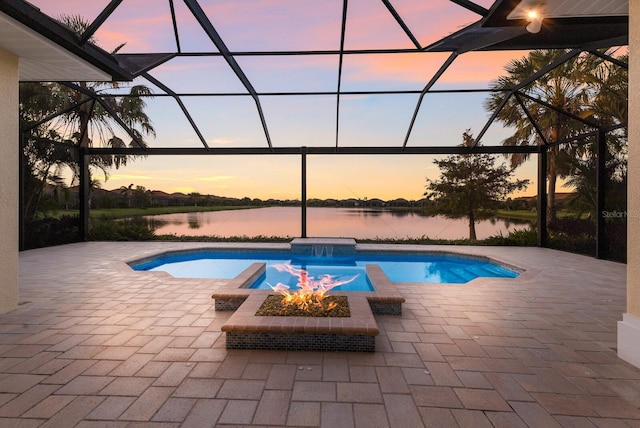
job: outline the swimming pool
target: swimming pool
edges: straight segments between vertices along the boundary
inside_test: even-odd
[[[278,283],[294,286],[298,279],[287,273],[279,272],[274,265],[289,264],[298,269],[305,269],[310,276],[318,277],[323,274],[331,274],[335,279],[342,280],[357,276],[351,283],[334,288],[335,290],[358,291],[371,291],[373,288],[366,274],[365,268],[366,264],[377,264],[392,282],[439,283],[448,283],[463,284],[479,277],[489,277],[514,278],[520,275],[518,271],[484,259],[468,258],[451,254],[358,252],[346,255],[319,256],[286,252],[260,252],[246,251],[242,252],[205,249],[194,251],[167,253],[138,262],[129,263],[133,269],[144,271],[164,271],[177,278],[208,278],[233,279],[255,262],[266,262],[266,274],[251,288],[267,288]]]

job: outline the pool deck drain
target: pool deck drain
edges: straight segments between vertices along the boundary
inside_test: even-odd
[[[216,311],[236,311],[220,328],[226,335],[226,349],[304,350],[315,351],[354,351],[375,352],[375,337],[380,333],[373,314],[402,315],[402,304],[405,300],[378,265],[367,265],[365,270],[376,290],[369,292],[343,292],[334,294],[346,296],[349,302],[350,317],[258,316],[256,313],[266,298],[273,291],[247,288],[265,272],[265,263],[254,263],[248,268],[213,295]]]

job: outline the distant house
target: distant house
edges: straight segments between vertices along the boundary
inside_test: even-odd
[[[571,192],[556,192],[555,196],[556,204],[556,209],[562,209],[566,203],[572,198],[575,197],[575,193]],[[537,196],[524,196],[522,197],[514,198],[514,201],[524,202],[527,207],[534,208],[536,207],[537,200]]]
[[[388,204],[388,205],[394,207],[405,207],[413,205],[407,200],[403,198],[398,198],[387,202],[389,203]]]
[[[387,205],[388,204],[384,201],[380,199],[376,198],[372,198],[365,201],[364,200],[362,204],[363,206],[372,207],[383,207]]]

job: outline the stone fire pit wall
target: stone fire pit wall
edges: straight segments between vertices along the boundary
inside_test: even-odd
[[[264,293],[257,293],[250,296],[220,329],[226,333],[226,349],[288,350],[311,351],[352,351],[375,352],[375,336],[380,333],[366,298],[359,296],[348,296],[351,317],[305,317],[283,316],[256,316],[255,314],[268,294]]]
[[[376,290],[371,292],[345,292],[338,294],[346,296],[349,302],[350,317],[307,317],[285,316],[255,316],[266,297],[273,291],[247,288],[265,272],[265,263],[255,263],[212,295],[215,300],[215,311],[236,311],[220,329],[225,332],[227,349],[343,351],[375,352],[375,336],[380,333],[373,314],[401,315],[404,299],[378,265],[366,265],[367,274]]]

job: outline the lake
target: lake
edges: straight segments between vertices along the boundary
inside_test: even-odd
[[[426,216],[413,212],[386,211],[381,209],[349,208],[307,208],[307,237],[347,237],[359,239],[400,239],[428,237],[432,239],[468,239],[468,224],[466,219],[448,219],[442,216]],[[245,236],[249,237],[266,236],[297,237],[301,235],[301,209],[297,207],[268,207],[252,209],[158,215],[145,217],[156,226],[155,231],[157,235],[174,234],[178,236],[218,236],[222,237]],[[497,219],[476,222],[477,239],[481,239],[500,234],[507,235],[510,231],[529,228],[529,223]]]

